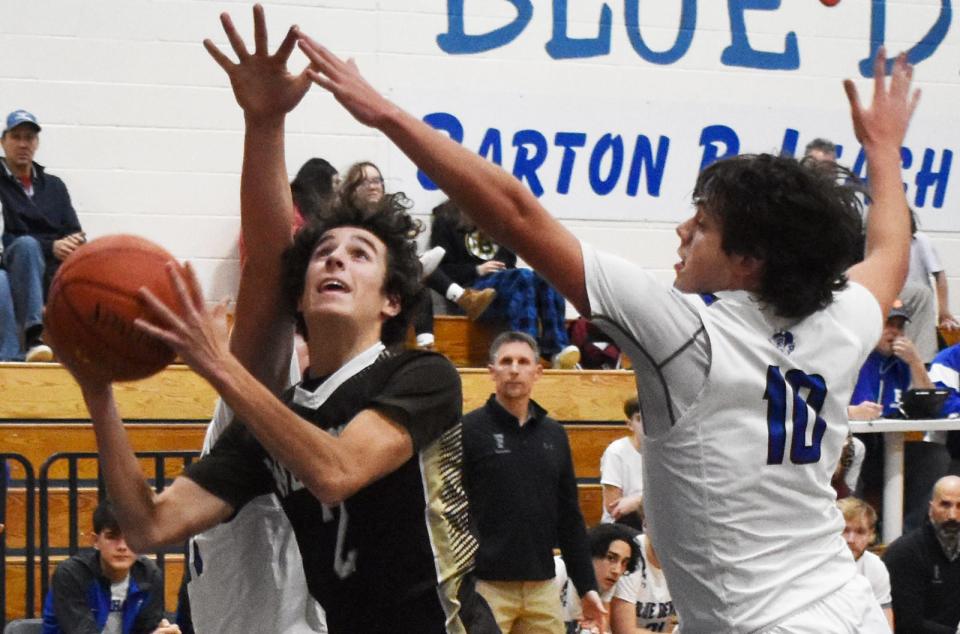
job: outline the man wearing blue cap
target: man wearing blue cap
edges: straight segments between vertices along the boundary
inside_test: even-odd
[[[9,279],[17,325],[22,337],[26,361],[48,361],[52,359],[51,349],[42,341],[42,316],[45,291],[54,272],[61,262],[86,240],[65,185],[59,178],[48,173],[32,159],[39,145],[40,126],[34,115],[24,110],[15,110],[8,115],[0,141],[5,155],[0,160],[0,203],[4,219],[3,244],[3,266]]]

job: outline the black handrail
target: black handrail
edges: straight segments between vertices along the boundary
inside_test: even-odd
[[[4,627],[7,609],[6,572],[7,553],[6,536],[9,529],[7,521],[7,495],[10,484],[8,466],[10,462],[18,463],[23,471],[23,485],[25,496],[24,523],[24,551],[25,593],[24,602],[26,617],[33,618],[35,614],[35,506],[36,484],[33,466],[24,455],[0,451],[0,488],[0,521],[6,528],[0,536],[0,628]]]

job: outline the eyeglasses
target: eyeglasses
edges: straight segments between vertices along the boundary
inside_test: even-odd
[[[381,186],[385,183],[382,177],[374,177],[372,178],[367,178],[363,179],[360,183],[361,186]]]

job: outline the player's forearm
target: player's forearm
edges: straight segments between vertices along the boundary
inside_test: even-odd
[[[529,190],[510,174],[425,124],[397,107],[378,120],[377,126],[421,169],[493,240],[514,252],[545,278],[583,313],[589,312],[580,246],[575,236],[547,212]]]
[[[882,257],[887,265],[891,280],[897,280],[896,287],[901,289],[909,267],[910,225],[909,213],[901,179],[901,167],[900,148],[889,143],[864,146],[868,163],[868,175],[872,202],[868,216],[866,235],[866,258]]]
[[[293,322],[283,317],[281,255],[290,243],[293,220],[293,204],[287,179],[284,152],[284,120],[283,116],[266,120],[247,121],[241,182],[241,228],[246,254],[237,301],[235,325],[231,340],[231,350],[249,370],[275,394],[283,389],[292,348]]]
[[[289,469],[322,503],[339,503],[339,484],[348,470],[345,459],[336,448],[334,437],[299,417],[234,360],[229,361],[211,380],[212,385],[235,413],[236,420],[242,421],[272,457]]]
[[[92,421],[97,442],[100,464],[110,498],[117,509],[118,518],[125,537],[133,550],[144,551],[156,544],[156,537],[151,530],[155,525],[155,493],[148,485],[130,444],[112,394],[112,388],[107,387],[102,389],[85,389],[83,393]]]

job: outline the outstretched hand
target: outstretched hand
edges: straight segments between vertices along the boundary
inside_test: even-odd
[[[342,106],[358,121],[368,126],[376,127],[383,118],[390,113],[397,110],[396,106],[373,88],[361,75],[353,59],[344,61],[331,52],[324,46],[293,27],[299,38],[299,47],[310,61],[310,66],[306,73],[311,80],[331,93]]]
[[[851,112],[856,138],[864,147],[882,144],[893,145],[899,150],[904,138],[912,115],[919,101],[921,92],[918,88],[911,93],[913,68],[907,61],[906,54],[902,53],[897,57],[893,67],[891,79],[888,86],[885,75],[886,61],[885,50],[881,47],[878,51],[874,63],[874,92],[871,104],[865,109],[861,103],[857,89],[852,80],[844,80],[844,86],[851,108]]]
[[[287,68],[287,63],[297,40],[296,27],[291,27],[283,41],[273,56],[268,53],[267,33],[263,7],[257,3],[253,8],[255,53],[250,54],[227,13],[221,14],[221,22],[226,35],[238,59],[236,64],[209,39],[205,39],[203,43],[208,52],[228,75],[237,101],[248,119],[257,120],[281,117],[292,110],[300,102],[311,84],[306,69],[297,75],[292,75]]]
[[[226,360],[230,359],[228,330],[226,317],[227,307],[225,302],[218,305],[212,313],[206,310],[199,284],[192,266],[187,262],[183,275],[175,263],[171,262],[166,267],[167,273],[176,291],[179,305],[176,309],[165,304],[146,287],[140,289],[139,296],[153,315],[155,320],[138,319],[133,323],[136,327],[166,344],[178,354],[189,366],[209,381],[218,369],[222,368]]]

